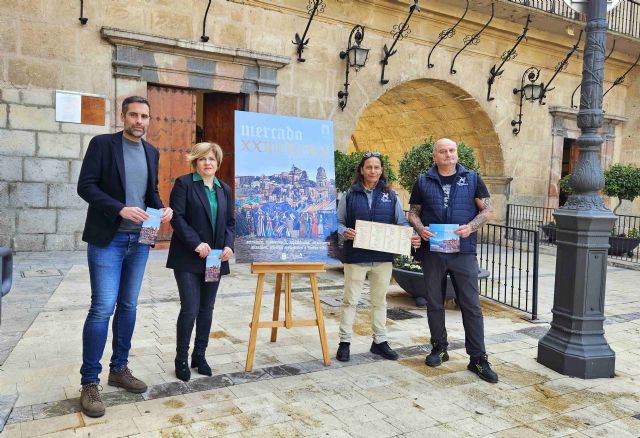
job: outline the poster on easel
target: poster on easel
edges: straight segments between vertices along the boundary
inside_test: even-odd
[[[333,125],[330,121],[239,111],[235,111],[235,203],[236,225],[235,256],[238,263],[269,262],[335,262],[329,244],[337,229],[335,177],[333,133]]]

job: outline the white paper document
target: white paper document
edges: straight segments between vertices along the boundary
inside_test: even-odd
[[[355,228],[356,232],[356,236],[352,247],[392,253],[409,256],[411,253],[411,237],[413,233],[413,229],[407,226],[403,226],[366,221],[356,220]]]

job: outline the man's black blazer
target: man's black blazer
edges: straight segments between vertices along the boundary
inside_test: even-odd
[[[203,242],[207,243],[213,249],[234,248],[235,232],[235,221],[230,187],[218,178],[222,188],[214,184],[217,202],[217,214],[215,236],[212,225],[211,208],[208,200],[203,181],[193,181],[193,174],[189,173],[180,177],[176,180],[170,196],[170,206],[173,210],[173,217],[171,223],[173,230],[166,267],[175,270],[201,274],[205,273],[205,259],[201,259],[195,251],[196,247]],[[225,275],[230,273],[228,262],[222,262],[221,267],[221,274]]]
[[[98,135],[91,140],[83,161],[78,181],[77,194],[89,204],[82,240],[103,247],[110,243],[118,229],[122,220],[119,213],[126,205],[126,192],[125,173],[122,141],[124,133],[120,132],[113,134]],[[150,144],[142,140],[147,162],[148,173],[147,188],[145,199],[145,205],[154,208],[164,208],[158,192],[158,174],[159,152]]]

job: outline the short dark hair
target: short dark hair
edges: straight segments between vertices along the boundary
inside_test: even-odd
[[[134,103],[139,103],[146,104],[150,111],[150,106],[149,102],[145,97],[139,96],[130,96],[126,98],[125,98],[122,103],[122,113],[125,114],[127,113],[129,104]]]

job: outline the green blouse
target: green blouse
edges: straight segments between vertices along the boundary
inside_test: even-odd
[[[210,188],[203,182],[203,184],[209,203],[211,210],[212,224],[214,239],[215,235],[217,220],[217,213],[218,205],[215,188]],[[199,181],[203,181],[201,176],[197,173],[193,171],[192,177],[194,182]],[[214,184],[221,188],[222,187],[216,176],[214,178]]]

